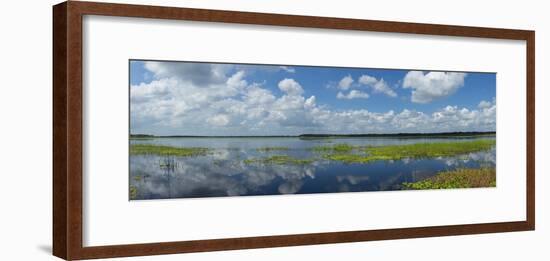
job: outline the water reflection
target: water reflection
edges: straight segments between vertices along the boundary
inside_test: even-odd
[[[274,155],[278,152],[260,152],[256,150],[261,144],[246,142],[239,145],[239,141],[225,139],[225,148],[219,147],[207,156],[189,157],[167,157],[151,155],[131,155],[130,160],[130,185],[138,190],[134,199],[150,199],[261,195],[371,191],[400,190],[402,182],[415,182],[433,176],[438,172],[463,167],[473,168],[496,165],[496,149],[451,157],[445,157],[429,159],[406,159],[391,161],[377,161],[366,164],[346,164],[339,162],[324,160],[315,155],[300,141],[290,147],[294,148],[284,153],[296,157],[306,158],[317,157],[313,163],[304,165],[246,164],[242,160],[254,157]],[[180,146],[187,145],[195,140],[178,141]],[[153,141],[161,144],[167,140]]]

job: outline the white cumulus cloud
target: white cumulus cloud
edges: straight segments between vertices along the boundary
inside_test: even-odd
[[[348,90],[350,88],[354,81],[350,74],[341,79],[338,84],[338,89],[343,90]]]
[[[417,103],[429,103],[434,100],[446,97],[451,95],[464,85],[464,80],[467,75],[466,73],[450,72],[433,72],[425,73],[421,71],[409,71],[403,79],[403,88],[408,89],[412,89],[411,101]]]
[[[366,85],[372,85],[378,82],[378,80],[374,77],[367,75],[362,75],[359,79],[359,83]]]
[[[397,97],[397,93],[381,78],[379,80],[372,76],[366,75],[362,75],[359,79],[359,83],[368,87],[372,88],[373,93],[381,93],[386,95],[390,97]]]
[[[478,105],[479,108],[483,109],[488,108],[492,106],[492,103],[488,101],[482,100]]]
[[[295,69],[291,67],[287,66],[279,66],[279,69],[283,70],[289,73],[295,73]]]
[[[176,74],[165,74],[165,69],[176,69],[169,66],[154,67],[157,73],[151,72],[155,77],[151,82],[131,85],[130,90],[131,132],[161,135],[296,135],[306,133],[388,133],[411,132],[482,131],[494,131],[496,127],[496,99],[480,101],[478,106],[467,108],[451,104],[434,111],[426,112],[409,109],[374,112],[365,109],[351,109],[335,108],[327,104],[320,103],[321,98],[314,96],[304,96],[302,85],[292,78],[283,79],[274,86],[268,86],[264,83],[252,82],[246,78],[248,74],[247,70],[235,68],[218,75],[214,72],[219,70],[216,66],[190,70],[177,70]],[[337,98],[342,99],[368,98],[369,94],[357,89],[338,92]],[[374,86],[383,79],[359,78],[358,84],[368,83]],[[274,90],[278,87],[284,93],[277,95]],[[193,75],[199,71],[210,76]],[[377,88],[370,86],[375,94]]]
[[[280,90],[288,94],[289,95],[295,96],[300,95],[303,93],[303,89],[299,83],[297,83],[294,79],[288,78],[286,78],[279,82],[278,86]]]
[[[339,99],[355,99],[359,98],[366,99],[370,97],[368,93],[356,90],[352,90],[347,94],[345,94],[341,92],[338,92],[337,97]]]
[[[242,69],[241,71],[239,71],[227,79],[226,84],[232,87],[239,88],[239,89],[242,88],[246,87],[248,84],[246,80],[244,80],[245,73]]]
[[[162,61],[163,62],[152,61],[144,62],[144,67],[149,71],[153,73],[154,77],[158,79],[167,78],[178,78],[181,80],[190,81],[197,85],[216,83],[223,83],[226,79],[226,74],[233,66],[229,64],[220,64],[198,63],[172,62]]]
[[[305,104],[304,102],[304,107],[307,108],[314,108],[316,105],[316,97],[314,96],[309,97],[311,98],[306,99]]]
[[[384,80],[385,79],[381,79],[373,85],[372,86],[373,92],[376,93],[382,93],[387,95],[388,96],[392,97],[396,97],[397,95],[395,91],[391,89],[388,85]]]
[[[230,121],[228,116],[220,114],[221,115],[216,115],[211,117],[207,119],[207,122],[215,126],[224,126],[228,124],[229,122]]]

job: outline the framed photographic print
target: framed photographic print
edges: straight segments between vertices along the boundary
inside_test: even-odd
[[[380,240],[534,230],[535,226],[534,169],[534,49],[534,31],[316,17],[71,1],[54,6],[54,127],[54,230],[53,255],[69,260]]]

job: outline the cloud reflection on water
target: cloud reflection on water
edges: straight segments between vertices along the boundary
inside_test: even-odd
[[[496,151],[478,152],[460,156],[434,159],[405,159],[389,162],[377,162],[366,164],[347,164],[319,159],[311,164],[303,165],[253,164],[245,164],[243,160],[252,157],[258,156],[256,150],[244,149],[216,149],[211,155],[195,157],[168,157],[175,167],[169,168],[160,167],[167,157],[149,155],[131,155],[130,160],[130,184],[137,188],[138,193],[136,199],[147,199],[259,195],[357,191],[390,190],[400,189],[401,182],[414,182],[434,175],[439,171],[463,167],[477,167],[485,165],[494,166],[496,162]]]

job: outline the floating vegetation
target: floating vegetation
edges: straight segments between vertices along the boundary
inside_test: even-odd
[[[439,172],[436,176],[420,181],[412,183],[403,183],[402,185],[404,189],[412,189],[416,190],[427,189],[438,189],[461,188],[496,187],[496,168],[480,168],[478,169],[466,168],[449,171]]]
[[[262,152],[280,151],[286,151],[290,149],[287,147],[277,146],[275,147],[261,147],[256,149],[257,151]]]
[[[137,187],[130,185],[129,189],[129,193],[130,199],[136,199],[137,197],[138,192]]]
[[[323,153],[322,157],[331,160],[341,161],[347,163],[365,163],[378,160],[396,160],[410,158],[431,158],[453,156],[475,152],[489,150],[496,144],[495,140],[490,140],[480,140],[460,142],[417,143],[416,144],[400,145],[377,146],[367,147],[359,147],[336,145],[332,147],[317,147],[313,149]],[[355,149],[364,152],[364,154],[354,154],[350,153]]]
[[[360,147],[350,145],[345,143],[343,144],[337,144],[330,146],[321,146],[313,147],[312,150],[316,152],[320,152],[322,153],[326,152],[333,153],[331,152],[338,153],[347,153],[352,151],[355,149],[359,148]]]
[[[274,164],[283,165],[287,164],[296,165],[302,165],[309,164],[315,161],[314,159],[299,159],[291,157],[287,155],[275,155],[269,157],[263,158],[259,158],[247,159],[243,161],[246,164]]]
[[[167,156],[179,156],[184,157],[201,156],[205,156],[212,150],[208,148],[196,147],[175,147],[162,145],[146,144],[131,144],[130,149],[130,155],[138,155],[151,154]]]
[[[141,175],[137,175],[133,177],[134,181],[138,182],[142,180],[142,176]]]
[[[322,157],[329,160],[340,161],[347,163],[366,163],[371,161],[382,160],[392,160],[394,159],[390,156],[379,155],[377,156],[372,156],[353,154],[327,154]]]
[[[474,140],[476,141],[456,142],[423,143],[410,144],[408,145],[398,145],[374,147],[367,148],[366,151],[370,155],[376,156],[385,155],[391,155],[393,159],[412,158],[430,158],[437,157],[452,156],[469,153],[488,150],[492,148],[496,144],[496,140]]]

